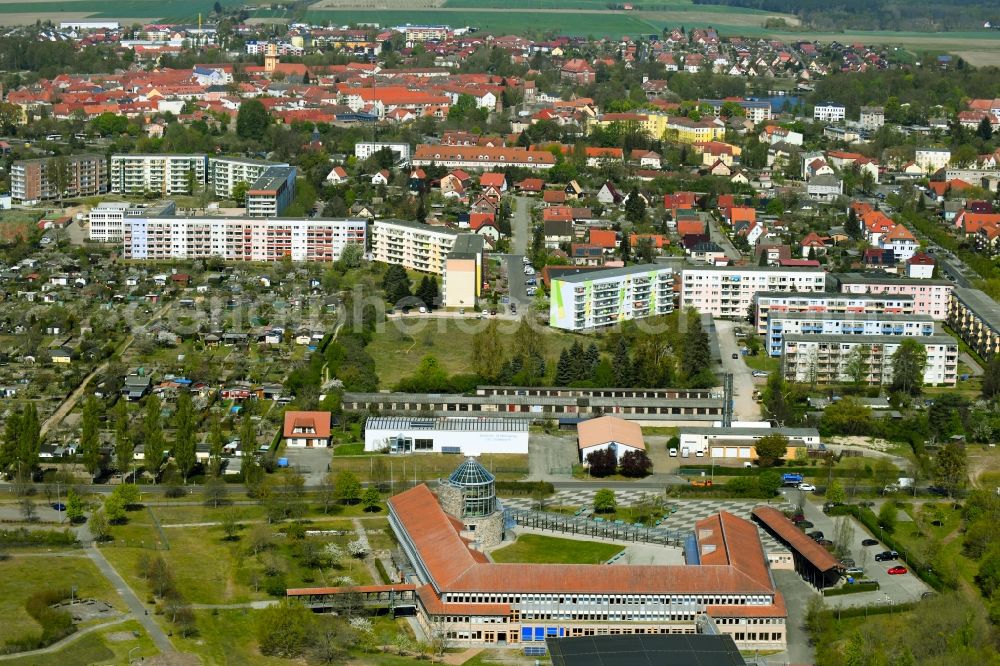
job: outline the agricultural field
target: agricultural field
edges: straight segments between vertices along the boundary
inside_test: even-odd
[[[495,550],[490,553],[492,560],[499,563],[547,563],[570,564],[602,564],[624,549],[620,545],[565,539],[532,534],[521,534],[513,544]]]

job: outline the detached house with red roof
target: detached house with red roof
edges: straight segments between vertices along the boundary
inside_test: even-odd
[[[897,261],[906,261],[913,257],[919,248],[919,244],[915,237],[905,226],[898,224],[881,238],[880,247],[883,249],[891,249]]]
[[[570,59],[564,63],[560,71],[560,78],[565,81],[568,81],[577,85],[587,85],[594,82],[595,78],[595,71],[586,60],[579,59]]]
[[[329,447],[331,431],[331,413],[319,411],[287,411],[284,416],[283,436],[288,447],[305,448]]]

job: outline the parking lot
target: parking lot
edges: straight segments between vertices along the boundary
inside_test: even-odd
[[[303,475],[307,486],[315,486],[320,484],[327,472],[332,453],[331,449],[325,448],[295,448],[285,447],[278,458],[287,458],[290,467]]]
[[[888,549],[880,543],[875,546],[861,546],[862,540],[874,538],[878,540],[879,534],[872,535],[851,516],[842,517],[850,527],[849,552],[847,556],[855,560],[857,566],[864,569],[865,578],[877,581],[881,588],[876,591],[836,596],[826,598],[827,605],[834,607],[859,607],[867,605],[882,605],[909,602],[919,600],[922,594],[932,589],[910,571],[901,575],[891,575],[887,573],[889,568],[899,565],[909,567],[902,561],[875,562],[875,555]],[[804,516],[815,525],[807,531],[819,530],[824,533],[825,538],[835,540],[837,532],[837,521],[841,517],[831,517],[823,513],[820,504],[807,499],[804,508]],[[783,489],[782,493],[790,503],[797,504],[799,491],[794,489]],[[802,585],[807,585],[804,581],[800,581]]]

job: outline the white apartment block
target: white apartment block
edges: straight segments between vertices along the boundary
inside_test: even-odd
[[[174,215],[176,208],[173,201],[167,201],[148,205],[133,204],[125,202],[102,202],[88,212],[88,234],[89,240],[97,242],[122,242],[124,231],[124,222],[125,218],[146,217],[157,217]]]
[[[371,251],[373,260],[384,263],[401,265],[409,269],[441,275],[445,273],[446,260],[454,245],[459,232],[443,227],[436,227],[418,222],[390,219],[373,222]]]
[[[815,121],[824,122],[841,122],[845,120],[846,116],[846,106],[828,102],[815,105],[813,117]]]
[[[552,279],[550,293],[550,327],[576,331],[588,330],[614,325],[624,321],[667,314],[673,311],[673,270],[669,267],[646,264],[562,276]]]
[[[111,190],[117,194],[139,194],[153,193],[163,195],[192,194],[192,180],[194,185],[206,182],[206,156],[202,154],[180,155],[154,154],[144,155],[112,155],[111,160]]]
[[[249,186],[262,176],[268,168],[274,166],[285,167],[290,166],[286,163],[278,163],[252,159],[232,157],[209,157],[208,162],[208,173],[207,177],[210,190],[214,193],[215,197],[223,199],[230,199],[235,185],[242,182]]]
[[[766,334],[770,316],[791,313],[800,313],[848,315],[910,315],[914,313],[913,297],[908,295],[862,294],[844,294],[837,292],[796,293],[774,292],[759,292],[756,297],[755,327],[758,334],[762,336]]]
[[[824,290],[826,273],[822,270],[810,268],[728,267],[687,268],[682,271],[681,308],[693,307],[701,313],[719,317],[742,319],[746,317],[756,295],[761,292],[815,292]]]
[[[124,222],[124,255],[126,259],[154,260],[194,259],[217,257],[227,260],[270,262],[279,260],[330,262],[337,261],[347,244],[365,245],[367,222],[361,219],[287,218],[272,219],[212,217],[195,218],[175,217],[126,218]]]
[[[376,153],[384,149],[390,150],[396,158],[396,162],[408,162],[411,156],[410,144],[405,143],[379,142],[365,141],[355,143],[355,157],[360,160],[364,160],[369,158]]]
[[[939,335],[912,337],[894,336],[812,335],[785,336],[782,355],[782,371],[786,380],[808,383],[848,383],[854,381],[848,372],[849,363],[856,357],[856,349],[861,347],[867,350],[867,365],[866,384],[879,386],[891,383],[893,378],[893,355],[905,340],[914,340],[924,346],[927,352],[927,360],[923,380],[924,385],[955,386],[957,379],[958,355],[958,342],[948,335]]]
[[[773,312],[768,316],[766,338],[766,349],[771,356],[781,356],[784,337],[792,335],[802,335],[929,336],[936,334],[935,320],[927,315],[875,314],[868,315],[800,312],[792,313],[779,313]]]
[[[950,162],[951,157],[951,153],[949,149],[937,148],[918,148],[915,152],[914,162],[919,166],[924,173],[930,174],[934,173],[943,168],[947,168]]]
[[[954,283],[941,279],[916,279],[901,277],[896,278],[861,274],[835,274],[830,277],[842,294],[867,294],[908,295],[913,297],[913,314],[928,315],[939,321],[947,319],[950,296],[954,288]]]

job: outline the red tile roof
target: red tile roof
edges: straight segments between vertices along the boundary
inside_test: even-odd
[[[577,427],[579,448],[583,449],[613,442],[617,442],[635,448],[645,450],[645,445],[641,428],[638,423],[611,416],[604,416],[580,422]]]
[[[753,509],[752,514],[773,531],[790,546],[820,571],[826,571],[840,566],[839,561],[829,552],[804,533],[782,513],[773,507],[759,506]]]
[[[329,438],[331,429],[331,413],[326,411],[287,411],[284,416],[283,438]],[[301,429],[311,429],[315,432],[303,433],[294,433],[296,428]]]
[[[612,230],[591,229],[589,233],[589,239],[590,243],[601,246],[606,249],[612,249],[616,248],[618,244],[616,232]]]

